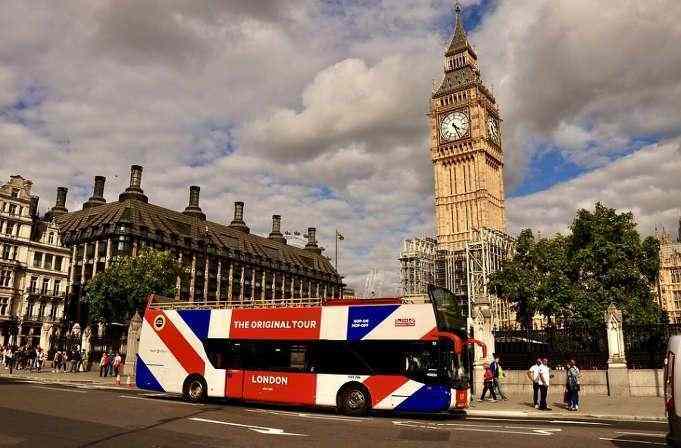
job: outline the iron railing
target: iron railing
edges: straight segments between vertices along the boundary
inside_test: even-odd
[[[575,360],[578,366],[583,369],[607,369],[608,347],[605,325],[590,326],[574,326],[563,328],[546,328],[539,330],[500,330],[494,332],[495,340],[495,352],[500,356],[502,365],[507,369],[517,369],[524,370],[529,368],[537,358],[548,358],[550,367],[557,368],[566,367],[571,359]]]
[[[681,324],[654,324],[652,325],[624,325],[623,331],[627,364],[628,368],[633,369],[660,369],[664,367],[664,360],[667,348],[667,343],[670,337],[677,334],[681,334]]]

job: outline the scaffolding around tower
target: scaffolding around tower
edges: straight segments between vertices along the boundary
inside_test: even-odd
[[[490,309],[494,328],[514,326],[514,317],[510,304],[490,294],[487,288],[490,274],[501,269],[504,260],[511,256],[514,246],[513,239],[503,232],[488,228],[474,229],[470,238],[462,249],[453,249],[439,248],[435,239],[430,237],[408,239],[403,241],[399,260],[401,264],[401,286],[405,297],[425,296],[429,285],[443,287],[453,292],[462,307],[466,308],[469,315],[474,316],[478,309]]]

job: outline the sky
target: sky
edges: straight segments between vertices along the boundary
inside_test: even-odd
[[[428,146],[427,108],[433,81],[442,78],[443,53],[454,27],[453,3],[448,0],[222,0],[66,0],[62,2],[3,0],[0,11],[0,180],[17,173],[32,180],[43,211],[54,203],[56,186],[69,187],[67,207],[76,211],[91,194],[94,175],[107,176],[105,195],[110,202],[127,186],[130,164],[144,165],[143,187],[151,202],[182,211],[187,204],[189,184],[201,186],[201,207],[211,221],[230,222],[235,201],[245,201],[245,218],[254,233],[268,234],[273,213],[283,215],[283,229],[293,232],[316,226],[326,255],[334,259],[334,233],[337,228],[346,236],[341,244],[340,269],[350,286],[362,295],[368,271],[378,270],[383,294],[394,293],[399,281],[399,252],[401,239],[433,233],[433,178]],[[482,77],[495,94],[502,113],[507,220],[511,235],[528,226],[548,234],[567,230],[577,208],[591,208],[597,200],[620,210],[633,210],[643,234],[652,234],[656,227],[676,230],[681,208],[681,22],[681,3],[676,0],[470,0],[462,1],[464,22],[479,58]]]

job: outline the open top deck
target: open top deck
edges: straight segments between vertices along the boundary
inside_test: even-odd
[[[209,301],[182,301],[153,294],[148,297],[147,308],[167,310],[233,309],[302,308],[309,307],[332,306],[371,305],[402,304],[417,304],[432,303],[428,297],[418,298],[386,298],[364,299],[334,299],[314,297],[308,298],[296,298],[272,300],[260,300],[240,299]]]

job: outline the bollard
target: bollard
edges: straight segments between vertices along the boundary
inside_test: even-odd
[[[127,385],[130,389],[132,386],[130,375],[128,375],[127,378]]]
[[[121,385],[121,381],[120,374],[117,374],[116,377],[116,385],[120,386]]]

